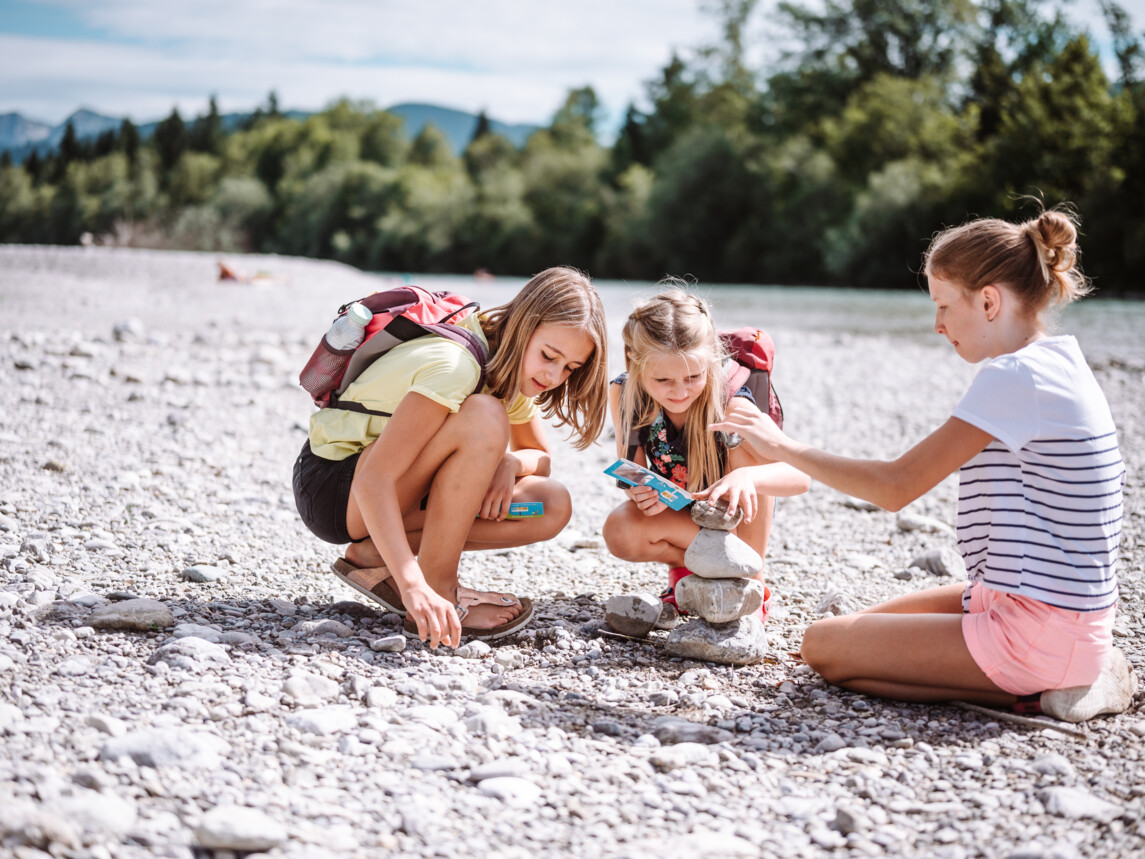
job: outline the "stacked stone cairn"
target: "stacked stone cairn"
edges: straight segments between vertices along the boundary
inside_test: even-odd
[[[693,574],[682,579],[675,587],[675,597],[680,609],[692,617],[680,626],[671,606],[648,594],[614,596],[606,603],[606,624],[615,631],[631,637],[644,637],[654,628],[671,629],[664,648],[672,656],[729,664],[754,664],[763,660],[767,650],[764,626],[756,615],[764,601],[764,587],[754,576],[762,565],[762,559],[750,546],[731,532],[743,519],[742,509],[729,516],[726,501],[714,504],[696,500],[690,514],[701,530],[685,553],[685,564]]]

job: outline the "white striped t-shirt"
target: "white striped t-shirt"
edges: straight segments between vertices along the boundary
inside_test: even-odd
[[[1097,611],[1113,605],[1118,597],[1116,569],[1122,518],[1122,490],[1125,473],[1108,404],[1072,335],[1044,338],[985,364],[952,414],[992,435],[995,440],[961,468],[957,526],[958,544],[971,580],[999,590],[1024,595],[1057,607],[1077,611]]]

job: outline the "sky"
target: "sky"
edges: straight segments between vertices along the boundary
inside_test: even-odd
[[[500,121],[547,124],[571,88],[592,85],[614,126],[630,102],[643,103],[646,82],[656,76],[675,50],[687,56],[694,48],[717,41],[717,21],[702,11],[702,0],[331,0],[0,0],[0,113],[14,112],[55,125],[81,107],[140,123],[160,119],[176,107],[186,119],[204,112],[213,93],[222,113],[252,111],[274,89],[281,109],[319,110],[340,97],[369,101],[382,108],[405,102],[422,102],[487,114]],[[1067,13],[1098,27],[1097,0],[1071,0]],[[1139,26],[1145,26],[1145,0],[1121,0]],[[770,44],[766,33],[756,44]],[[776,0],[762,0],[765,10]]]

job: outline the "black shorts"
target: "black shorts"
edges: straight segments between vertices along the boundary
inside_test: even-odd
[[[353,542],[347,530],[346,515],[351,486],[360,452],[340,461],[329,460],[313,454],[308,439],[304,444],[295,464],[293,474],[293,488],[297,508],[303,522],[316,536],[329,543],[342,544]]]

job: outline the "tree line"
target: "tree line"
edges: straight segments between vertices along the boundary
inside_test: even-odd
[[[89,142],[67,133],[57,152],[16,165],[0,160],[0,242],[76,243],[85,232],[110,243],[223,251],[248,250],[333,258],[370,270],[528,274],[554,264],[576,265],[598,277],[648,280],[688,274],[709,282],[916,287],[920,255],[933,231],[974,216],[1027,217],[1032,197],[1049,206],[1070,200],[1082,215],[1084,268],[1105,294],[1141,292],[1145,245],[1145,86],[1142,39],[1117,3],[1101,0],[1116,72],[1108,75],[1091,35],[1072,24],[1046,0],[822,0],[813,4],[783,2],[769,14],[768,33],[782,33],[783,50],[762,69],[749,67],[760,37],[758,0],[713,0],[722,35],[716,43],[674,58],[647,82],[643,108],[632,104],[612,145],[601,145],[601,106],[591,87],[573,89],[550,121],[519,148],[492,132],[484,116],[460,157],[432,125],[407,141],[398,118],[366,104],[342,100],[304,120],[285,117],[273,97],[237,130],[224,130],[213,98],[207,113],[186,123],[175,110],[145,142],[130,122]]]

